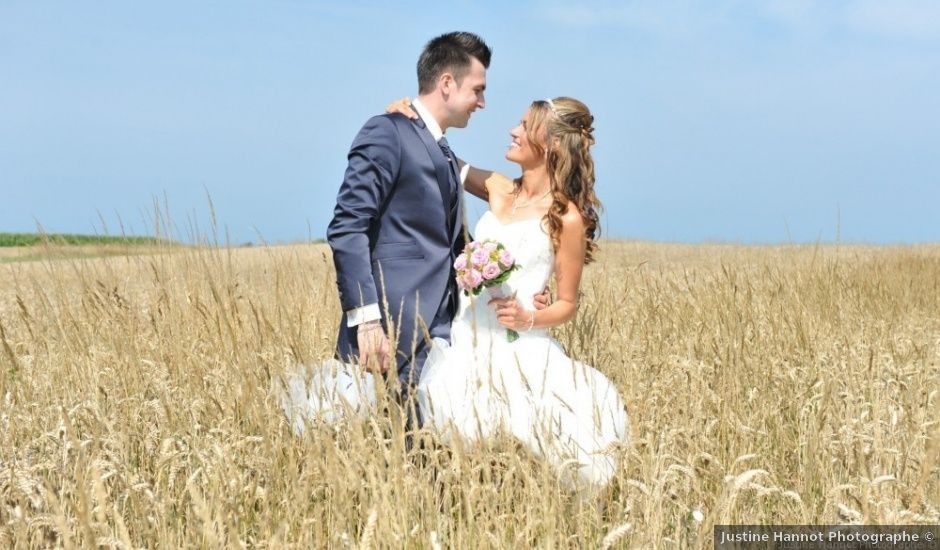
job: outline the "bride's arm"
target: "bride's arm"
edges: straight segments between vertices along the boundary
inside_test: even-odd
[[[568,212],[562,216],[562,228],[558,250],[556,251],[554,268],[557,291],[557,300],[541,311],[534,312],[534,321],[533,328],[546,328],[560,325],[572,319],[577,314],[580,282],[582,277],[587,247],[584,221],[575,207],[569,206]]]
[[[511,180],[505,176],[495,171],[477,168],[464,162],[463,160],[458,159],[459,166],[462,173],[466,165],[468,169],[467,175],[463,183],[465,191],[485,201],[489,201],[490,194],[490,190],[494,189],[494,185],[500,185],[505,187],[507,182],[511,185]]]
[[[536,311],[526,311],[516,306],[514,300],[493,300],[497,305],[497,314],[499,322],[504,326],[519,331],[524,331],[536,328],[548,328],[558,326],[572,319],[577,312],[579,287],[583,271],[587,245],[584,222],[579,212],[572,206],[562,217],[562,229],[560,237],[559,247],[556,253],[554,269],[557,289],[557,300],[544,309]]]

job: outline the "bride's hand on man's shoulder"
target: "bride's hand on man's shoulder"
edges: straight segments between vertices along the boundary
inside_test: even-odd
[[[385,112],[389,114],[398,113],[403,115],[411,119],[416,119],[418,116],[411,106],[411,98],[407,97],[404,97],[395,101],[386,107]]]

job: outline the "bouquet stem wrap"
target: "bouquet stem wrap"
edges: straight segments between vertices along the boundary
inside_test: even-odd
[[[511,293],[507,285],[501,284],[487,287],[488,294],[493,298],[502,298],[513,297],[513,293]],[[507,329],[507,340],[511,343],[516,341],[520,336],[518,332],[512,329]]]

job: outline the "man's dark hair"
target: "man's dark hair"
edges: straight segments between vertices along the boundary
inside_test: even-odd
[[[490,66],[491,50],[478,35],[467,32],[452,32],[435,37],[427,43],[418,60],[417,69],[419,92],[423,94],[432,91],[438,78],[445,72],[449,70],[459,84],[469,70],[471,63],[471,58],[476,58],[486,69]]]

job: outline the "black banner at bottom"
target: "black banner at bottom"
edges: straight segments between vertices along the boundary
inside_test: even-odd
[[[922,550],[935,549],[940,550],[940,526],[936,525],[715,525],[714,530],[714,548],[723,550],[740,549],[797,549],[804,550],[881,549],[913,549]]]

